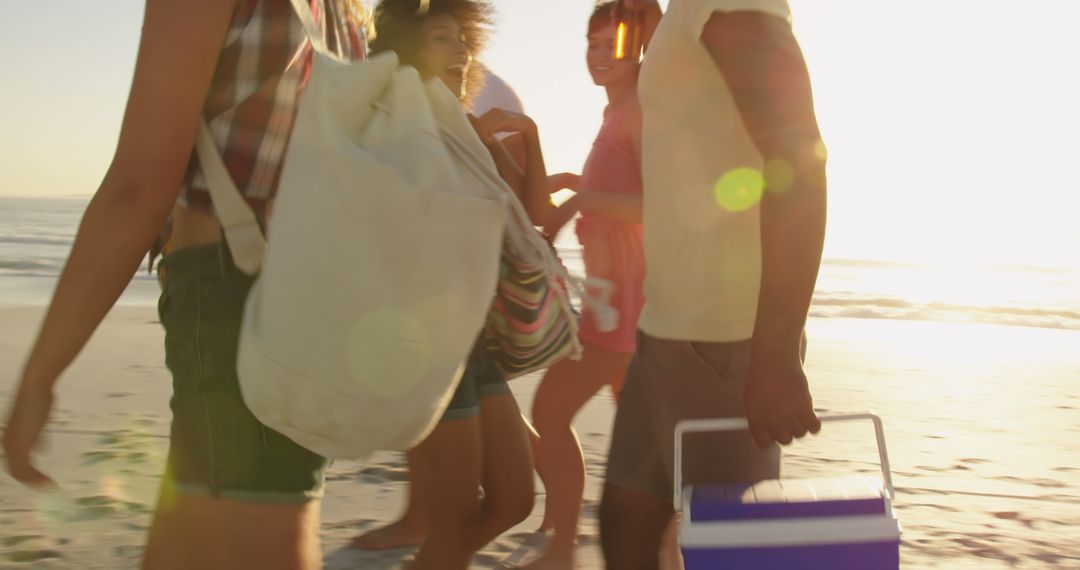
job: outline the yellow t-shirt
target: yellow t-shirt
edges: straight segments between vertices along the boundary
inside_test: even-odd
[[[664,339],[718,342],[745,340],[753,335],[761,276],[760,216],[753,190],[753,179],[763,171],[764,160],[745,128],[736,105],[722,75],[699,38],[706,23],[716,11],[761,11],[790,21],[790,9],[786,0],[672,0],[650,45],[640,74],[639,91],[643,113],[643,155],[645,247],[647,270],[645,285],[646,303],[638,326],[647,334]]]

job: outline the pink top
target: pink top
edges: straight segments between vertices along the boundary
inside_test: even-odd
[[[610,351],[626,353],[634,352],[637,322],[644,303],[643,285],[645,269],[642,225],[620,221],[598,214],[585,212],[577,222],[576,233],[582,246],[584,262],[587,276],[607,280],[615,287],[609,304],[619,313],[616,330],[602,330],[587,306],[583,312],[579,335],[583,341]],[[597,136],[582,174],[580,189],[584,191],[641,195],[643,190],[641,167],[631,129],[640,129],[641,111],[635,92],[618,104],[605,110],[604,122]]]
[[[634,141],[627,126],[641,125],[641,110],[636,93],[631,93],[625,100],[614,106],[610,106],[605,109],[604,121],[595,141],[582,173],[581,186],[582,190],[617,193],[642,194],[643,186],[641,167]],[[582,218],[599,216],[582,212]]]

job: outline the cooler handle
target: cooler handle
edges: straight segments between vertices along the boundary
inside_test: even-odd
[[[728,418],[683,420],[675,427],[674,474],[674,505],[677,511],[682,508],[682,472],[683,440],[686,434],[692,433],[730,431],[749,431],[748,419],[742,417]],[[883,423],[878,415],[867,413],[859,414],[836,414],[819,416],[821,423],[844,421],[870,420],[874,425],[881,469],[887,498],[894,499],[895,494],[884,434]]]

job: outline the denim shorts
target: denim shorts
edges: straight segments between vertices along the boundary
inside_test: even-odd
[[[442,421],[448,421],[473,417],[479,414],[479,404],[480,400],[493,396],[510,393],[510,389],[504,376],[484,349],[479,338],[469,358],[465,371],[447,409],[442,417]]]
[[[236,269],[224,244],[186,248],[167,255],[158,266],[163,289],[159,302],[159,317],[165,329],[166,364],[173,376],[172,421],[166,480],[182,493],[207,495],[258,503],[295,503],[321,497],[327,460],[263,425],[250,413],[241,396],[236,369],[236,358],[243,307],[253,280]]]

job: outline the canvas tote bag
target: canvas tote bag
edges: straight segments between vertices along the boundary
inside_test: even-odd
[[[383,54],[366,62],[346,63],[331,54],[304,0],[291,0],[315,48],[309,82],[302,97],[284,164],[266,244],[253,215],[229,177],[205,124],[196,146],[229,247],[240,270],[258,275],[246,305],[238,355],[238,372],[244,401],[261,422],[307,448],[330,458],[358,458],[380,449],[409,449],[424,438],[444,411],[491,305],[508,211],[507,194],[489,184],[476,184],[477,171],[493,167],[489,159],[462,168],[463,155],[477,161],[476,148],[483,148],[456,99],[444,86],[422,81],[414,68],[400,67],[394,54]]]
[[[443,119],[442,132],[448,148],[457,159],[469,184],[492,188],[493,192],[507,196],[509,218],[503,242],[499,276],[480,346],[503,375],[509,379],[549,367],[560,360],[581,357],[582,347],[578,335],[578,316],[571,306],[568,292],[573,290],[594,310],[614,310],[594,303],[579,280],[570,277],[553,249],[533,226],[523,206],[498,172],[490,153],[459,113],[436,113]],[[432,100],[440,104],[460,106],[459,101],[437,96],[436,91],[448,93],[438,82],[431,84]]]

